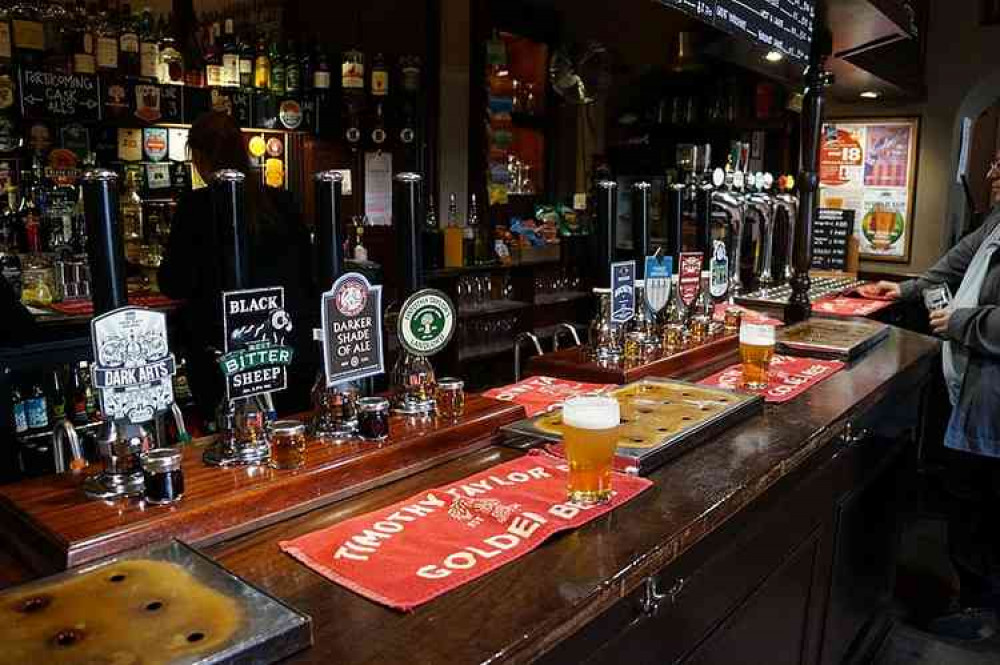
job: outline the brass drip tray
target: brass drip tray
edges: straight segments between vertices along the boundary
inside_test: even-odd
[[[311,619],[260,591],[181,542],[170,541],[124,554],[0,592],[0,664],[83,663],[97,665],[148,665],[213,664],[239,662],[272,663],[311,645]]]

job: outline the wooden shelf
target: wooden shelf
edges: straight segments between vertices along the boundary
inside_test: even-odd
[[[542,306],[559,304],[576,301],[589,298],[592,294],[581,291],[571,291],[569,292],[561,292],[537,295],[534,302],[535,306]]]
[[[458,315],[460,319],[476,318],[509,312],[517,311],[531,307],[531,303],[507,300],[489,301],[483,305],[466,308],[459,308]]]
[[[154,506],[133,498],[109,502],[86,499],[81,487],[84,477],[101,470],[92,465],[82,473],[65,473],[27,480],[0,488],[0,532],[6,542],[18,547],[20,556],[39,574],[57,571],[166,538],[179,538],[193,545],[211,544],[320,507],[412,474],[493,443],[498,428],[525,417],[522,406],[470,394],[463,417],[455,423],[391,416],[391,437],[384,444],[355,440],[338,445],[309,440],[305,466],[296,470],[275,470],[265,466],[218,468],[204,465],[201,458],[210,438],[184,446],[185,498],[171,506]]]

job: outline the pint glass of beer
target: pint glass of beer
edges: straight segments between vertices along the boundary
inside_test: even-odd
[[[611,499],[612,466],[617,443],[620,414],[620,408],[617,399],[607,396],[581,396],[566,400],[563,407],[563,417],[564,431],[563,440],[566,456],[570,467],[567,490],[569,501],[583,505],[590,505],[607,502]]]
[[[739,341],[744,387],[751,390],[762,390],[768,387],[770,363],[774,353],[775,345],[775,326],[745,322],[741,323]]]

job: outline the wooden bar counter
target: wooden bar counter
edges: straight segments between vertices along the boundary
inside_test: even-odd
[[[895,329],[885,341],[840,372],[789,403],[773,406],[649,475],[656,485],[629,503],[578,530],[558,536],[514,562],[406,614],[370,602],[310,571],[279,550],[277,543],[390,504],[415,493],[462,478],[523,453],[494,445],[402,480],[207,547],[207,553],[244,578],[314,617],[314,646],[287,661],[297,663],[480,663],[537,661],[565,663],[838,664],[849,653],[877,643],[886,626],[878,609],[889,591],[896,506],[893,499],[903,463],[917,436],[922,399],[939,357],[939,342],[931,338]]]

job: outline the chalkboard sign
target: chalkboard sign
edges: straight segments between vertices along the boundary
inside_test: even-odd
[[[783,53],[790,58],[802,62],[807,61],[812,39],[812,23],[815,10],[815,0],[659,0],[661,4],[681,10],[728,33],[745,37],[766,47]]]
[[[847,252],[848,240],[853,234],[855,212],[851,210],[820,208],[813,222],[813,231],[812,268],[819,270],[844,271],[847,267]]]
[[[26,68],[21,71],[21,109],[24,117],[34,119],[72,119],[79,122],[96,121],[101,120],[101,107],[99,83],[97,76],[89,74],[64,74]]]

